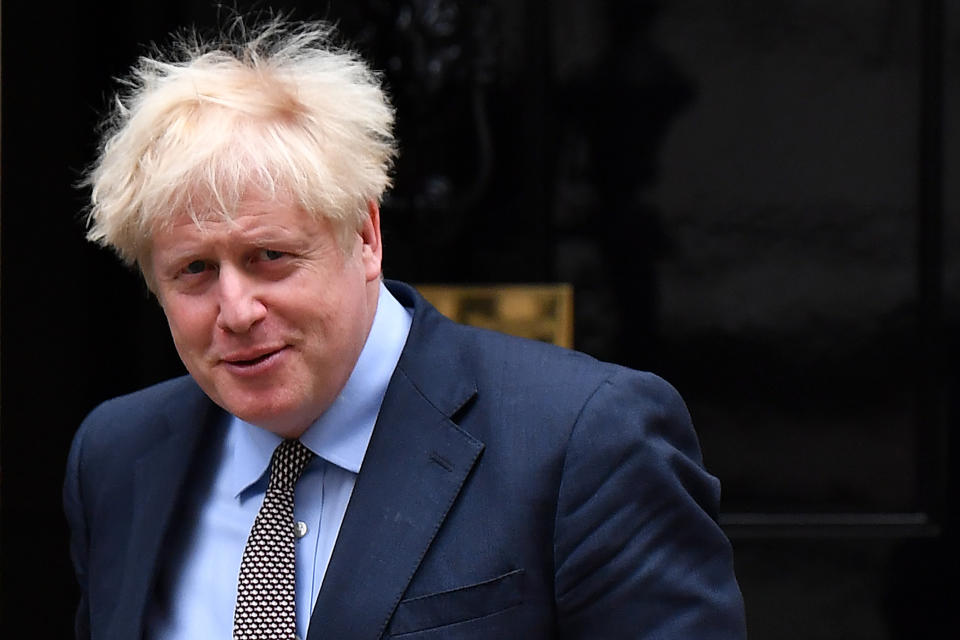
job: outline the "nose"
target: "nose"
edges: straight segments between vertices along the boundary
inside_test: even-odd
[[[245,333],[266,316],[266,308],[257,295],[256,284],[242,271],[231,266],[222,264],[218,274],[218,284],[220,296],[217,323],[218,328],[231,333]]]

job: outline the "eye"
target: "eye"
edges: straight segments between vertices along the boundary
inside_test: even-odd
[[[261,249],[259,253],[261,258],[266,261],[274,261],[279,259],[285,256],[287,254],[285,252],[271,249]]]
[[[207,269],[207,263],[201,260],[195,260],[187,264],[184,268],[184,273],[191,274],[199,274],[203,272]]]

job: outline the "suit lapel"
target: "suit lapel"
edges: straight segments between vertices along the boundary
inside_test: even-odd
[[[380,638],[394,610],[484,447],[482,443],[460,429],[450,418],[476,394],[474,381],[454,364],[457,360],[427,348],[434,322],[446,322],[434,310],[422,308],[418,298],[411,335],[388,389],[312,615],[308,640],[347,638],[369,640]]]
[[[161,431],[163,435],[136,461],[133,494],[133,510],[126,562],[127,570],[123,589],[127,602],[122,623],[116,627],[124,632],[120,637],[143,638],[146,607],[156,582],[159,555],[176,507],[183,492],[184,486],[204,433],[216,414],[216,408],[197,387],[193,386],[190,392],[177,397],[178,405],[169,415],[157,418],[166,423]]]

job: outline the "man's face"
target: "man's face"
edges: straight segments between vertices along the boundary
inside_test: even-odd
[[[297,437],[331,404],[346,382],[362,350],[376,310],[381,262],[379,212],[372,202],[364,226],[351,237],[350,245],[344,252],[329,221],[315,219],[285,199],[268,201],[253,197],[243,201],[232,223],[218,219],[204,221],[202,230],[186,215],[179,216],[171,227],[153,234],[149,261],[154,289],[165,312],[178,353],[191,375],[217,404],[242,419],[287,437]]]

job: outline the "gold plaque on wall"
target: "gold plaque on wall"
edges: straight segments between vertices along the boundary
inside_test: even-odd
[[[569,348],[573,348],[573,287],[567,284],[531,285],[505,284],[474,286],[418,285],[416,289],[444,315],[463,324],[490,329],[517,336],[539,340]]]

